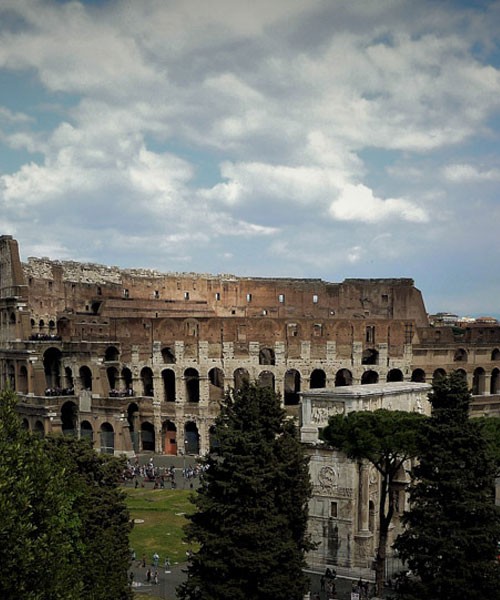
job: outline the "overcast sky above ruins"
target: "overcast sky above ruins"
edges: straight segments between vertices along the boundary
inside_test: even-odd
[[[97,262],[116,266],[261,276],[320,277],[331,282],[350,277],[412,277],[423,292],[428,311],[448,310],[464,314],[500,314],[500,211],[500,2],[444,0],[183,0],[57,2],[53,0],[0,0],[0,232],[19,239],[22,259],[34,256]]]

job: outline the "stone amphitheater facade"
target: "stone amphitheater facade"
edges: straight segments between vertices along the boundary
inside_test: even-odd
[[[248,380],[273,387],[281,396],[284,407],[291,416],[299,417],[300,394],[312,389],[398,381],[428,383],[439,373],[460,369],[468,380],[474,395],[473,411],[477,414],[498,412],[500,381],[500,326],[472,324],[463,329],[430,326],[421,293],[410,279],[348,279],[336,284],[317,279],[258,278],[188,273],[170,273],[37,258],[21,263],[18,242],[10,236],[0,236],[0,386],[9,386],[19,394],[24,426],[38,433],[62,432],[91,438],[99,451],[113,453],[152,452],[170,454],[203,454],[209,450],[213,423],[225,390]]]

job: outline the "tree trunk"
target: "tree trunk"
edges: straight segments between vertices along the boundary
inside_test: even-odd
[[[393,514],[394,509],[393,502],[393,497],[391,491],[389,477],[384,476],[381,483],[381,488],[379,510],[379,527],[378,546],[375,561],[375,591],[377,596],[380,597],[382,593],[385,581],[385,569],[387,545],[389,527]],[[387,504],[387,513],[386,510],[386,502]]]

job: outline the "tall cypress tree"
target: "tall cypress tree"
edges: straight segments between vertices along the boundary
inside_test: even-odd
[[[459,374],[455,373],[436,382],[429,397],[433,408],[432,416],[424,424],[420,441],[419,461],[413,472],[410,490],[410,511],[403,517],[407,528],[394,545],[411,570],[412,576],[402,579],[399,597],[410,600],[482,600],[500,597],[500,566],[495,557],[497,543],[500,539],[500,508],[494,505],[493,494],[495,467],[480,423],[468,417],[470,398],[465,379]]]
[[[187,538],[199,547],[190,560],[185,583],[179,588],[180,599],[186,600],[302,600],[308,584],[304,571],[305,553],[310,547],[307,535],[307,506],[311,491],[307,462],[295,428],[286,418],[277,396],[271,389],[249,385],[225,398],[216,422],[217,450],[205,459],[206,470],[200,488],[192,498],[197,510],[189,518],[190,522],[186,529]]]

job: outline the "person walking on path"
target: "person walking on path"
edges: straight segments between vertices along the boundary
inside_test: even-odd
[[[168,557],[166,557],[164,563],[165,573],[171,573],[170,568],[170,561]]]

